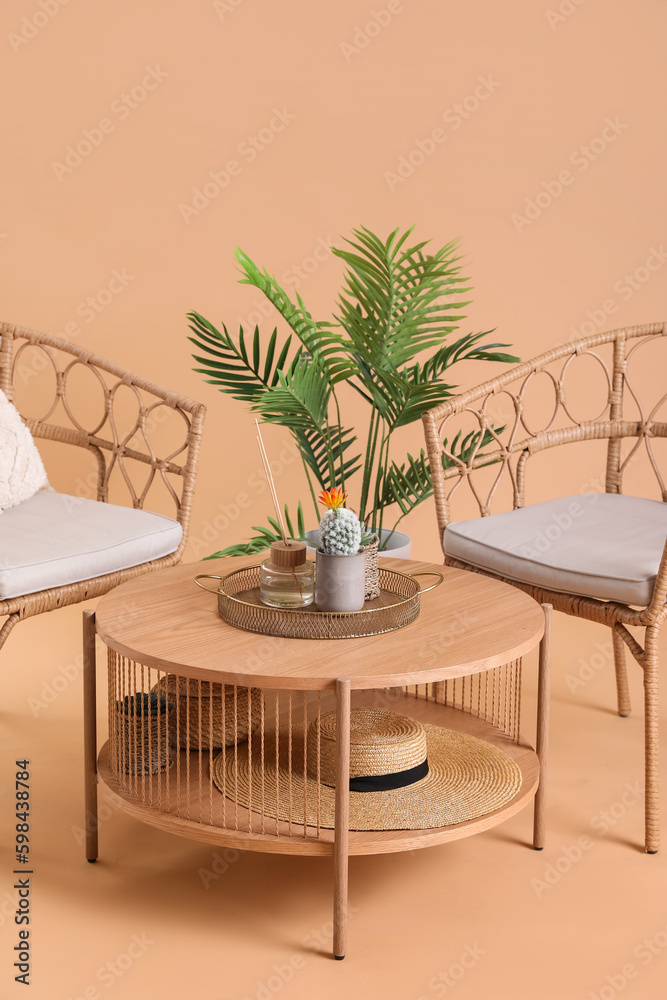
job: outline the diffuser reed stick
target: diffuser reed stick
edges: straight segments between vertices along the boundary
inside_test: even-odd
[[[273,476],[268,459],[261,432],[259,421],[255,418],[257,433],[257,440],[270,492],[280,529],[283,542],[289,544],[281,510],[279,504]]]
[[[314,592],[313,564],[306,561],[306,547],[304,541],[296,541],[288,537],[277,495],[275,484],[263,440],[259,423],[256,417],[257,440],[282,539],[271,543],[271,555],[260,566],[260,601],[274,607],[304,607],[312,603]]]

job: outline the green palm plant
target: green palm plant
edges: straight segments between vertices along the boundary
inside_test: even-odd
[[[280,345],[277,327],[264,344],[257,325],[249,338],[241,327],[234,338],[223,323],[220,331],[196,311],[188,314],[198,372],[224,392],[249,405],[262,421],[286,427],[293,436],[302,460],[316,517],[319,521],[315,489],[349,488],[349,481],[360,472],[359,515],[371,531],[381,533],[386,515],[392,513],[392,532],[406,515],[432,495],[430,470],[424,449],[398,463],[391,453],[393,432],[419,418],[423,411],[450,396],[455,387],[444,379],[455,362],[474,359],[514,363],[519,359],[498,349],[509,345],[482,342],[492,331],[470,333],[446,343],[457,330],[470,286],[461,274],[456,242],[451,242],[431,254],[425,251],[429,241],[408,243],[411,231],[394,230],[384,242],[365,227],[355,230],[345,249],[332,248],[347,267],[333,322],[315,320],[297,292],[293,301],[268,271],[260,268],[240,249],[235,252],[242,271],[241,283],[253,285],[267,297],[289,328],[289,334]],[[338,390],[343,381],[365,400],[369,409],[365,453],[361,455],[355,430],[342,421]],[[248,542],[231,546],[214,555],[236,555],[263,550],[280,535],[277,522],[269,517],[267,526],[252,529],[259,533]],[[456,436],[449,446],[452,453],[464,459],[473,448],[487,445],[474,434]],[[287,509],[288,528],[293,537],[304,537],[303,505],[299,503],[295,529]],[[426,351],[434,352],[421,361],[416,359]]]

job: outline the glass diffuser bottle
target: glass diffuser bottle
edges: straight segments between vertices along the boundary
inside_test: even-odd
[[[279,608],[297,608],[309,606],[314,600],[314,564],[306,560],[306,544],[298,541],[276,541],[270,545],[270,556],[260,566],[260,601],[269,606]]]

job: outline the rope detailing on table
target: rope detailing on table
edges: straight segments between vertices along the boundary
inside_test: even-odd
[[[520,743],[520,719],[522,659],[520,658],[490,670],[477,673],[470,676],[429,684],[413,685],[403,690],[419,697],[460,710],[488,722],[508,736],[516,743]]]
[[[284,690],[262,689],[183,676],[134,661],[111,649],[107,650],[109,739],[106,751],[107,765],[120,794],[147,807],[203,826],[263,838],[330,839],[332,826],[331,749],[331,714],[335,709],[335,690]],[[366,827],[358,804],[353,813],[356,829],[377,829],[426,828],[480,815],[497,808],[518,791],[521,779],[515,764],[501,748],[465,733],[450,733],[446,712],[441,726],[424,724],[425,730],[447,741],[448,770],[428,753],[428,775],[409,786],[423,794],[418,807],[409,810],[406,819],[383,823],[374,812]],[[353,720],[361,709],[418,721],[424,702],[479,718],[516,744],[520,742],[521,659],[471,676],[406,687],[352,692]],[[351,792],[352,799],[366,799],[367,808],[376,796],[399,797],[406,790],[396,787],[385,791]],[[446,808],[427,808],[433,796],[441,798],[444,781],[451,799]],[[428,721],[439,721],[439,714],[428,708]],[[473,792],[464,794],[473,770]],[[374,777],[373,769],[362,777]]]

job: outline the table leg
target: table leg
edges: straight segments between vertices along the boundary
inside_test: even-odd
[[[347,932],[348,900],[348,846],[349,824],[349,777],[350,755],[350,680],[337,679],[336,684],[336,755],[335,821],[334,838],[334,919],[333,950],[335,959],[342,960],[345,956]]]
[[[83,613],[83,693],[84,703],[83,707],[84,717],[84,778],[86,858],[91,864],[97,860],[98,849],[97,770],[96,695],[96,651],[95,647],[96,635],[95,612],[86,609]]]
[[[543,604],[545,619],[545,629],[539,651],[538,696],[537,715],[537,729],[536,750],[540,765],[539,784],[535,798],[534,813],[533,845],[535,850],[543,850],[545,835],[545,814],[546,770],[548,742],[550,694],[550,659],[551,633],[553,609],[550,604]]]

